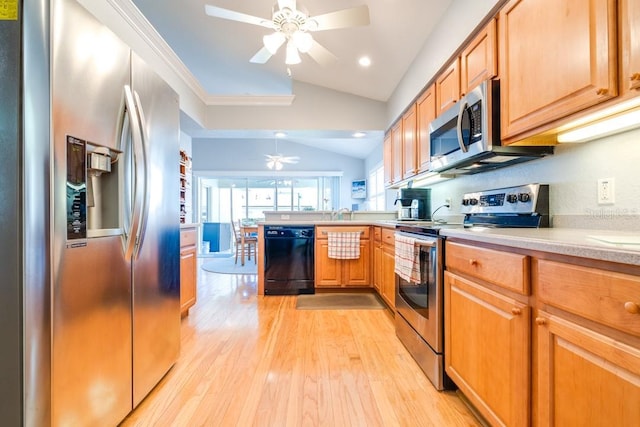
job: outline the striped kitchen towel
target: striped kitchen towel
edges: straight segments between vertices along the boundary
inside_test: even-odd
[[[398,234],[395,234],[395,273],[400,277],[410,283],[420,283],[421,279],[419,256],[419,251],[416,245],[416,239]]]
[[[360,255],[360,236],[361,232],[328,232],[328,257],[334,259],[359,259]]]

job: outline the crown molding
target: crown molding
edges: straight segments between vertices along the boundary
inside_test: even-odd
[[[242,96],[213,96],[209,95],[205,101],[206,105],[211,106],[288,106],[292,105],[296,95],[276,95],[254,96],[250,95]]]
[[[220,96],[209,94],[163,38],[131,0],[107,0],[108,4],[115,10],[161,60],[168,65],[171,69],[206,106],[291,106],[296,95],[270,95],[262,96],[254,95]]]

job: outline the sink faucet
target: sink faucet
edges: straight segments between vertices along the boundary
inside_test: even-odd
[[[343,215],[344,213],[348,213],[350,212],[349,209],[345,208],[342,208],[338,210],[333,212],[332,213],[332,220],[334,220],[337,218],[338,220],[342,220],[343,219]]]

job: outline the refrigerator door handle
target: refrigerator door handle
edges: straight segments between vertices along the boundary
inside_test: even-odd
[[[146,232],[146,224],[148,215],[149,195],[148,159],[146,149],[149,145],[147,132],[146,121],[144,114],[144,110],[138,93],[134,90],[133,95],[137,108],[140,131],[140,146],[142,154],[140,158],[140,168],[136,168],[140,172],[139,176],[143,182],[141,196],[141,200],[142,206],[140,211],[138,235],[137,243],[135,247],[134,258],[137,258],[140,248],[143,244],[144,239]]]
[[[126,235],[125,250],[125,259],[131,259],[135,254],[140,225],[142,210],[144,188],[140,188],[147,184],[143,180],[141,183],[140,170],[142,166],[144,153],[143,151],[142,134],[136,106],[131,88],[127,85],[124,86],[126,109],[129,119],[129,126],[131,134],[131,147],[133,158],[133,181],[128,183],[129,187],[125,191],[133,192],[133,203],[132,212],[124,213],[131,215],[131,219],[129,229],[125,231]]]

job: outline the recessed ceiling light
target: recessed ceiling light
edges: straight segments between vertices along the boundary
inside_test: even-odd
[[[362,56],[358,61],[359,65],[363,67],[369,67],[371,64],[371,59],[367,56]]]
[[[352,136],[356,138],[361,138],[367,135],[366,134],[365,132],[355,132]]]
[[[279,138],[283,138],[286,137],[286,133],[284,132],[276,132],[275,135],[275,137]]]

